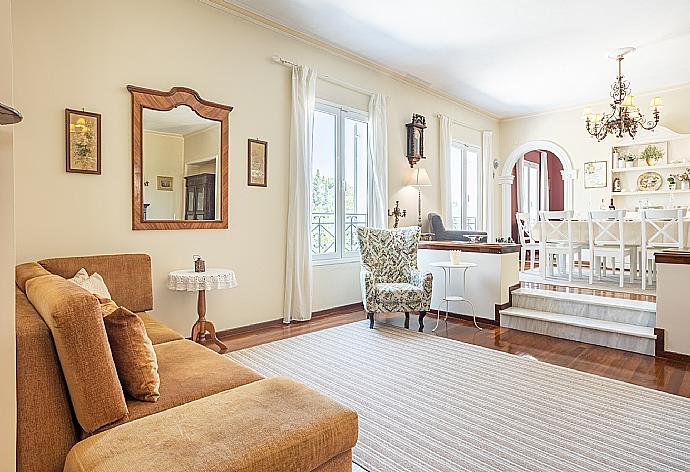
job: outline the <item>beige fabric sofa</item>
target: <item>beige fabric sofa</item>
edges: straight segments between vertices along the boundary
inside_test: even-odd
[[[17,470],[21,472],[94,471],[112,472],[125,470],[156,471],[351,471],[351,453],[358,436],[357,413],[294,381],[284,378],[264,379],[257,373],[183,337],[146,313],[153,308],[150,257],[142,254],[127,254],[53,259],[19,265],[16,269],[17,410]],[[159,400],[155,403],[138,401],[126,396],[127,416],[90,434],[85,433],[76,418],[63,370],[49,327],[26,295],[26,283],[33,278],[53,274],[68,279],[82,267],[102,275],[116,303],[138,313],[143,320],[157,355],[161,382]],[[91,316],[77,311],[74,316]]]

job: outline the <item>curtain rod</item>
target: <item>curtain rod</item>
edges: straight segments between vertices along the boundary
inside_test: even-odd
[[[375,92],[362,88],[357,86],[323,74],[318,74],[318,78],[325,81],[351,90],[360,93],[364,95],[371,96],[375,94]],[[273,62],[289,67],[293,67],[297,65],[296,63],[292,62],[281,57],[277,55],[271,57]]]
[[[452,124],[454,124],[462,126],[469,129],[483,133],[483,132],[487,130],[479,129],[478,129],[465,123],[459,121],[455,119],[448,117]],[[441,113],[437,113],[436,117],[446,116],[448,116]]]

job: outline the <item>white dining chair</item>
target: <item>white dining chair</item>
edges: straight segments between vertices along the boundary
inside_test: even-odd
[[[626,214],[625,210],[602,210],[588,212],[588,222],[590,265],[589,283],[593,285],[593,278],[595,271],[601,281],[602,261],[603,257],[604,271],[606,266],[606,260],[609,256],[613,261],[613,273],[615,273],[617,262],[619,266],[619,286],[624,288],[625,266],[626,259],[630,260],[630,282],[633,283],[636,270],[637,254],[637,248],[625,245],[625,228],[624,219]]]
[[[563,273],[565,268],[562,266],[564,259],[567,265],[568,280],[572,281],[576,255],[578,263],[578,275],[582,278],[582,251],[586,246],[580,243],[575,242],[573,238],[573,226],[572,221],[574,212],[570,211],[540,211],[540,252],[539,257],[541,273],[546,277],[553,275],[553,266],[550,262],[555,255],[557,257],[559,273]]]
[[[532,229],[535,223],[532,219],[530,213],[522,212],[518,212],[516,215],[516,219],[519,238],[519,242],[521,246],[521,253],[520,263],[521,271],[526,271],[526,255],[527,251],[530,251],[530,270],[533,270],[535,266],[536,252],[539,248],[539,242],[534,239],[532,235]]]
[[[686,210],[681,208],[674,209],[647,209],[642,211],[641,243],[641,265],[642,289],[646,289],[647,283],[652,284],[656,278],[655,254],[660,251],[673,248],[680,249],[684,247],[683,218]]]

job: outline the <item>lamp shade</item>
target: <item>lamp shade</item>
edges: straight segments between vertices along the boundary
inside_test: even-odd
[[[427,187],[432,185],[427,172],[424,168],[417,167],[417,168],[412,170],[409,177],[407,185],[417,187]]]
[[[4,105],[0,102],[0,125],[6,125],[19,123],[23,118],[21,114],[16,110],[8,106]]]

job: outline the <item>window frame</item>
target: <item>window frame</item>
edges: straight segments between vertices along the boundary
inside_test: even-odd
[[[368,113],[362,110],[321,99],[317,99],[315,105],[315,111],[336,115],[335,157],[336,161],[335,168],[336,175],[335,180],[335,224],[336,250],[332,253],[317,254],[311,253],[312,265],[323,265],[358,262],[360,261],[360,251],[345,251],[345,233],[346,225],[345,202],[345,142],[344,138],[345,120],[347,118],[366,124],[368,134],[370,130]],[[367,154],[366,158],[367,168],[366,190],[367,200],[367,208],[365,222],[365,227],[368,223],[369,217],[369,207],[371,159],[369,157],[369,148],[367,144]],[[311,227],[312,223],[310,220],[310,250],[312,249],[311,236]]]
[[[466,143],[455,139],[451,141],[451,148],[455,148],[460,150],[460,193],[461,197],[460,214],[461,223],[459,231],[484,231],[484,225],[483,210],[484,212],[483,189],[484,185],[483,178],[483,162],[481,148],[480,146]],[[467,229],[467,212],[468,204],[467,181],[467,154],[470,149],[477,154],[477,217],[476,224],[474,229]],[[451,215],[451,220],[450,224],[451,228],[455,229],[453,222],[453,215]],[[451,175],[451,185],[454,185],[454,183]]]

